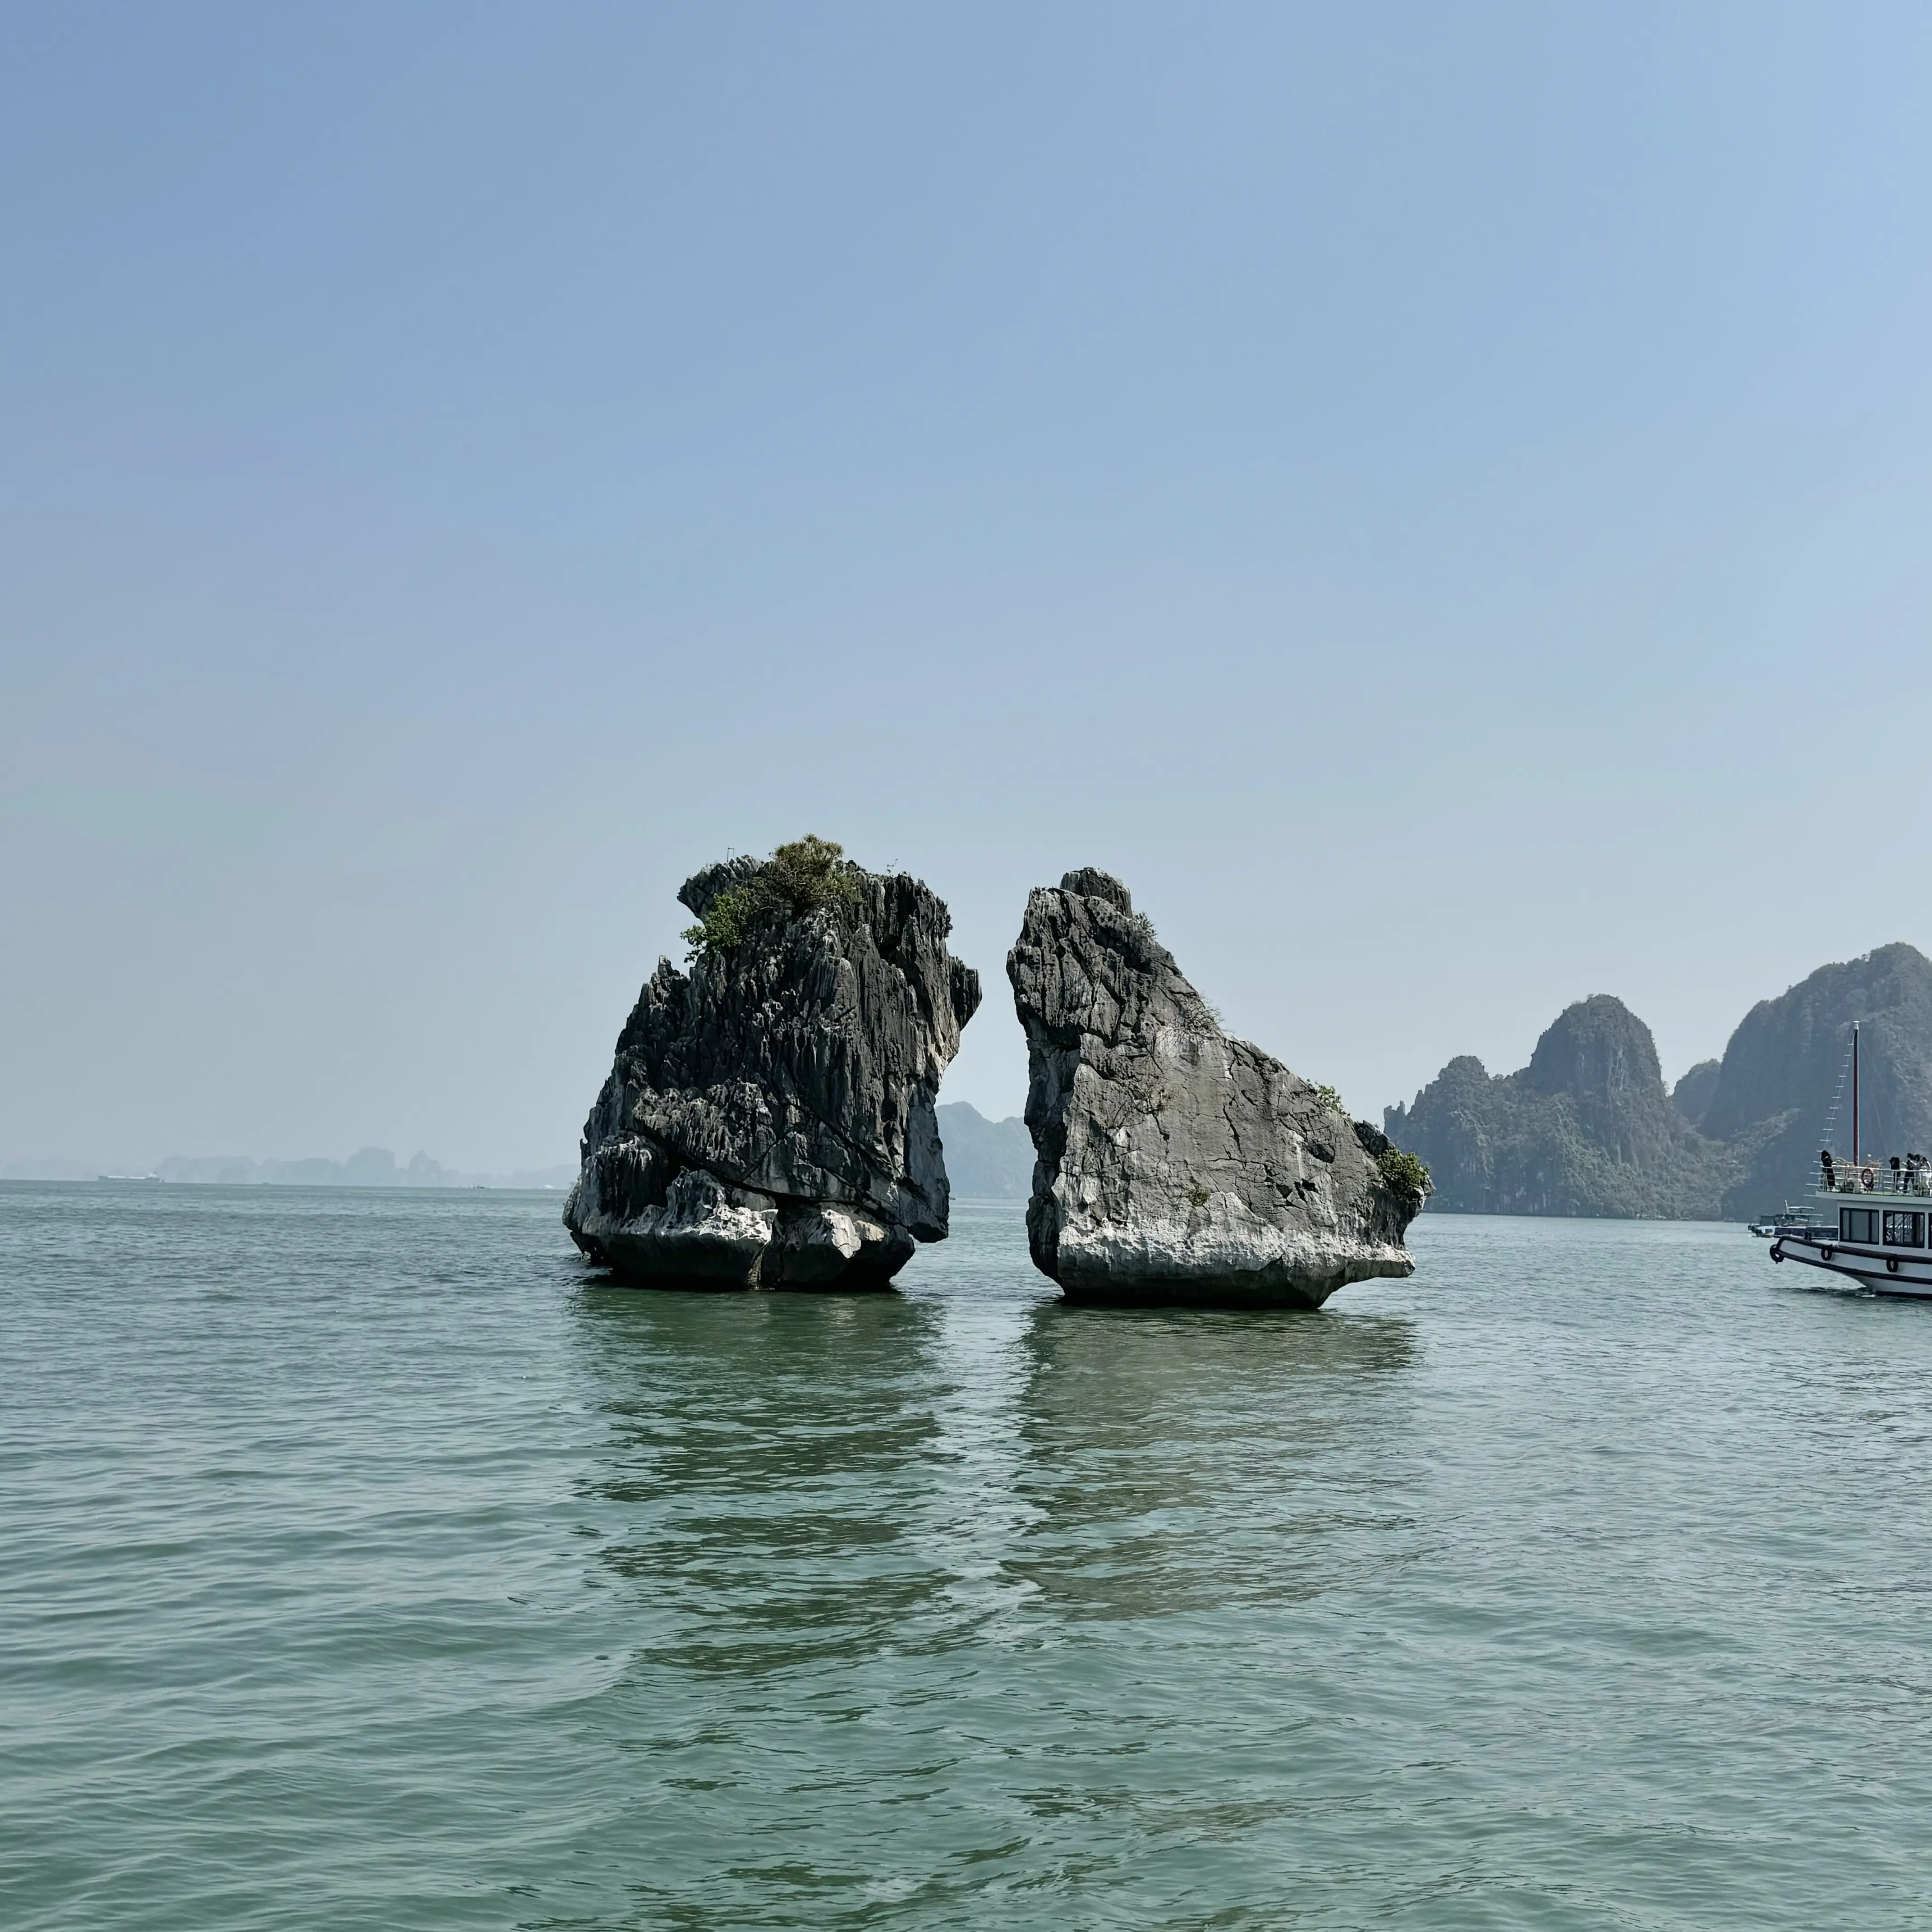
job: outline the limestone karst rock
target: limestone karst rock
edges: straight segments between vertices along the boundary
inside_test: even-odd
[[[1696,1064],[1681,1076],[1670,1092],[1671,1103],[1693,1128],[1700,1127],[1716,1090],[1721,1071],[1721,1061],[1713,1058]]]
[[[934,1112],[938,1084],[981,998],[978,974],[947,952],[950,914],[928,886],[908,875],[876,876],[844,860],[837,846],[809,838],[778,849],[768,861],[739,858],[706,867],[685,883],[679,898],[698,917],[688,973],[661,960],[618,1040],[614,1066],[585,1125],[580,1172],[563,1217],[580,1249],[627,1279],[652,1286],[884,1289],[915,1248],[946,1234],[950,1192]]]
[[[1700,1135],[1666,1092],[1650,1028],[1618,999],[1600,994],[1568,1006],[1540,1036],[1528,1067],[1493,1077],[1471,1055],[1451,1060],[1409,1106],[1386,1109],[1384,1129],[1426,1161],[1435,1180],[1438,1210],[1531,1215],[1714,1218],[1737,1167],[1732,1154]]]
[[[1724,1212],[1738,1217],[1802,1195],[1814,1178],[1822,1130],[1844,1070],[1852,1024],[1861,1025],[1862,1127],[1864,1148],[1884,1156],[1932,1148],[1932,961],[1912,946],[1895,941],[1853,960],[1824,965],[1778,997],[1759,1002],[1731,1034],[1700,1130],[1734,1149],[1744,1171],[1726,1194]],[[1850,1140],[1850,1100],[1844,1097],[1837,1120],[1841,1153]]]
[[[1422,1201],[1418,1176],[1375,1128],[1342,1116],[1330,1095],[1247,1042],[1229,1038],[1116,879],[1083,868],[1033,892],[1006,967],[1030,1052],[1027,1120],[1038,1156],[1027,1222],[1034,1262],[1072,1299],[1132,1304],[1316,1308],[1344,1283],[1413,1272],[1402,1238]]]
[[[1384,1129],[1426,1160],[1435,1178],[1436,1206],[1450,1211],[1683,1218],[1745,1217],[1802,1196],[1815,1180],[1821,1136],[1840,1093],[1852,1024],[1862,1025],[1863,1129],[1868,1145],[1900,1153],[1932,1147],[1932,961],[1909,944],[1894,942],[1852,961],[1828,964],[1748,1012],[1732,1034],[1722,1060],[1698,1063],[1666,1094],[1650,1030],[1617,1000],[1600,994],[1568,1007],[1541,1036],[1528,1067],[1492,1078],[1472,1056],[1453,1058],[1409,1106],[1387,1109]],[[1848,1108],[1837,1115],[1840,1135],[1850,1138]]]

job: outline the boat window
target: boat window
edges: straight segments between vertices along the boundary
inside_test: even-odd
[[[1840,1239],[1850,1242],[1876,1242],[1879,1238],[1880,1213],[1874,1210],[1841,1208],[1840,1216]]]
[[[1924,1246],[1924,1216],[1919,1212],[1887,1210],[1883,1216],[1883,1241],[1888,1245],[1903,1245],[1916,1247]]]

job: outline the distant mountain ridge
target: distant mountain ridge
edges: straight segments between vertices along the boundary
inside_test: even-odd
[[[1733,1147],[1744,1160],[1744,1174],[1726,1199],[1726,1213],[1748,1214],[1810,1184],[1825,1124],[1844,1064],[1852,1026],[1860,1025],[1862,1137],[1865,1152],[1880,1155],[1932,1149],[1932,961],[1910,945],[1896,942],[1851,962],[1825,965],[1782,995],[1754,1006],[1732,1036],[1700,1124],[1702,1133]],[[1838,1151],[1850,1151],[1850,1092],[1844,1098]]]
[[[359,1150],[343,1162],[316,1158],[294,1160],[257,1160],[243,1156],[170,1156],[158,1163],[154,1172],[162,1181],[230,1185],[272,1185],[309,1186],[568,1188],[577,1171],[572,1166],[496,1174],[453,1172],[419,1150],[405,1166],[387,1149],[370,1147]]]
[[[998,1121],[988,1120],[968,1102],[940,1104],[935,1109],[950,1190],[953,1197],[1025,1199],[1030,1194],[1036,1154],[1024,1121],[1016,1116]]]
[[[241,1155],[171,1156],[130,1178],[151,1176],[164,1182],[206,1185],[356,1187],[568,1189],[579,1172],[574,1165],[496,1174],[451,1171],[422,1151],[401,1164],[389,1149],[363,1148],[343,1161],[319,1157],[296,1160],[259,1159]],[[1024,1199],[1030,1192],[1035,1151],[1022,1120],[1016,1117],[991,1121],[968,1102],[941,1104],[936,1109],[952,1191],[958,1197]],[[88,1181],[116,1170],[113,1163],[51,1159],[0,1162],[0,1180]]]
[[[577,1173],[574,1166],[493,1174],[454,1172],[420,1151],[404,1166],[389,1150],[365,1147],[344,1161],[314,1158],[292,1160],[257,1160],[243,1156],[170,1156],[137,1176],[178,1184],[308,1186],[545,1189],[567,1188]],[[111,1172],[110,1165],[52,1160],[44,1161],[17,1160],[0,1167],[0,1180],[91,1180]]]
[[[1726,1153],[1706,1142],[1670,1102],[1649,1028],[1616,998],[1598,994],[1568,1007],[1540,1038],[1528,1067],[1492,1078],[1473,1056],[1454,1059],[1409,1106],[1386,1109],[1384,1130],[1396,1144],[1418,1154],[1431,1168],[1437,1208],[1453,1211],[1544,1215],[1714,1218],[1735,1166]]]
[[[1733,1032],[1722,1059],[1699,1063],[1666,1094],[1649,1029],[1619,1000],[1600,994],[1568,1008],[1539,1040],[1528,1067],[1494,1078],[1472,1057],[1453,1059],[1410,1104],[1385,1111],[1385,1131],[1431,1167],[1438,1208],[1454,1211],[1695,1218],[1745,1217],[1808,1191],[1855,1020],[1861,1024],[1863,1145],[1880,1156],[1932,1148],[1932,959],[1900,942],[1852,961],[1824,966],[1781,995],[1756,1005]],[[1836,1139],[1850,1151],[1849,1094]]]
[[[1567,1216],[1742,1219],[1808,1192],[1854,1021],[1862,1026],[1862,1144],[1869,1156],[1932,1150],[1932,961],[1910,944],[1898,941],[1850,962],[1830,963],[1744,1016],[1720,1058],[1698,1063],[1666,1090],[1651,1030],[1618,999],[1599,994],[1568,1006],[1540,1037],[1526,1067],[1494,1076],[1473,1055],[1454,1058],[1409,1102],[1384,1110],[1384,1130],[1397,1146],[1418,1154],[1432,1169],[1438,1210]],[[422,1152],[403,1165],[388,1150],[368,1148],[343,1160],[170,1156],[153,1171],[164,1182],[266,1186],[568,1188],[574,1166],[493,1174],[453,1172]],[[1030,1191],[1034,1149],[1021,1119],[988,1120],[968,1103],[952,1102],[935,1109],[955,1197],[1024,1200]],[[15,1160],[0,1167],[0,1180],[91,1180],[106,1164]],[[1847,1094],[1834,1151],[1850,1153],[1850,1126]]]

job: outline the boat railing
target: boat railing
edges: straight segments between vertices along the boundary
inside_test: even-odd
[[[1849,1157],[1821,1160],[1819,1169],[1819,1192],[1834,1196],[1884,1195],[1932,1198],[1932,1160],[1914,1153],[1904,1156],[1868,1157],[1855,1164]]]

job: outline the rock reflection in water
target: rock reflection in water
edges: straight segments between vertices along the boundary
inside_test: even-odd
[[[1404,1472],[1405,1370],[1417,1354],[1412,1324],[1405,1318],[1330,1313],[1280,1318],[1192,1310],[1156,1313],[1047,1304],[1033,1311],[1025,1340],[1030,1366],[1024,1400],[1022,1490],[1038,1514],[1014,1564],[1060,1615],[1082,1618],[1128,1618],[1312,1598],[1370,1565],[1394,1562],[1406,1525],[1394,1493]]]
[[[916,1618],[934,1583],[904,1532],[916,1508],[918,1472],[934,1432],[928,1342],[940,1318],[934,1309],[898,1298],[720,1297],[596,1287],[581,1295],[582,1330],[612,1433],[587,1500],[605,1528],[600,1556],[609,1570],[635,1590],[645,1617],[642,1655],[694,1670],[762,1673],[833,1655],[862,1653]]]
[[[1404,1421],[1416,1341],[1408,1319],[1348,1313],[1268,1318],[1209,1311],[1112,1311],[1048,1302],[648,1294],[598,1286],[583,1291],[581,1330],[610,1436],[586,1492],[606,1570],[638,1593],[655,1660],[701,1670],[760,1672],[891,1648],[941,1647],[1016,1612],[1037,1639],[1036,1618],[1142,1618],[1232,1605],[1300,1602],[1396,1560],[1407,1527],[1398,1492],[1413,1468]]]

